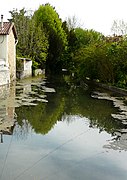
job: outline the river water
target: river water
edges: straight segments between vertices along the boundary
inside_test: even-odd
[[[85,85],[84,88],[76,87],[68,81],[66,76],[66,84],[61,80],[57,81],[49,80],[42,78],[27,79],[20,81],[13,85],[9,86],[0,87],[0,130],[4,133],[1,134],[0,153],[0,180],[57,180],[55,179],[64,180],[127,180],[127,119],[126,117],[127,113],[126,98],[100,89]],[[10,128],[11,124],[15,122],[14,128]]]

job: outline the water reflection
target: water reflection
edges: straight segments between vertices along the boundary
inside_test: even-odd
[[[11,86],[5,86],[1,87],[0,105],[0,109],[1,131],[7,134],[12,134],[12,124],[13,126],[16,118],[17,122],[15,129],[15,134],[23,139],[27,138],[28,135],[32,132],[39,133],[44,135],[51,131],[56,123],[59,121],[66,121],[71,124],[70,119],[71,118],[67,118],[71,115],[75,116],[85,117],[89,119],[89,128],[98,128],[100,133],[104,131],[108,132],[114,137],[113,142],[110,142],[108,147],[108,145],[103,147],[107,148],[112,147],[112,143],[120,141],[117,144],[117,146],[121,146],[120,139],[125,144],[123,149],[126,149],[126,140],[125,136],[126,132],[126,124],[124,118],[124,123],[115,119],[113,115],[121,113],[118,108],[114,108],[113,105],[114,102],[111,97],[107,100],[103,100],[100,98],[96,99],[90,94],[94,91],[90,87],[84,90],[78,87],[72,85],[68,85],[63,82],[50,82],[45,79],[41,78],[35,78],[31,79],[27,79],[19,81],[18,83]],[[123,129],[124,131],[124,138],[123,135]]]
[[[1,134],[0,155],[0,180],[13,179],[27,180],[42,179],[54,180],[59,179],[64,180],[66,179],[71,180],[84,179],[107,180],[111,179],[114,180],[127,180],[127,163],[125,160],[127,157],[127,138],[126,123],[113,117],[112,114],[120,114],[121,112],[118,106],[114,108],[114,101],[111,100],[111,96],[108,100],[103,98],[98,99],[91,97],[91,93],[96,90],[89,86],[85,89],[60,81],[54,82],[42,78],[26,79],[19,82],[15,85],[7,88],[4,92],[5,93],[0,100],[0,108],[1,106],[0,114],[4,122],[5,118],[13,120],[16,118],[15,126],[11,133],[13,132],[13,135],[9,136]]]
[[[16,102],[15,106],[17,107],[24,106],[36,106],[38,101],[43,102],[47,102],[46,97],[46,95],[44,95],[44,89],[43,91],[39,88],[43,87],[41,86],[45,87],[45,82],[44,78],[42,81],[42,78],[38,79],[34,78],[36,79],[26,79],[21,81],[17,83],[16,88]]]
[[[15,104],[14,106],[15,98],[15,84],[11,85],[0,86],[0,127],[1,137],[2,135],[3,134],[12,134],[12,132],[15,120]]]
[[[0,86],[0,127],[1,137],[3,137],[3,134],[10,134],[10,136],[13,132],[13,129],[15,125],[15,123],[17,119],[17,115],[15,109],[16,107],[27,106],[36,106],[38,101],[41,102],[47,102],[46,97],[46,95],[44,95],[45,90],[46,92],[46,87],[43,91],[41,90],[40,92],[40,84],[41,86],[45,84],[45,83],[44,79],[42,82],[42,78],[36,79],[36,78],[34,79],[29,79],[23,80],[19,82],[16,84],[14,83],[10,85]],[[3,141],[3,138],[0,139],[2,139],[1,142]]]
[[[102,100],[104,99],[110,101],[112,101],[115,108],[116,107],[120,110],[115,113],[116,114],[112,113],[111,115],[114,119],[115,120],[122,123],[122,128],[118,127],[115,129],[114,129],[113,133],[112,133],[114,137],[113,139],[109,141],[109,144],[105,145],[104,144],[104,148],[118,150],[127,150],[127,108],[126,103],[127,97],[123,96],[125,97],[120,97],[110,96],[110,94],[106,93],[94,92],[92,96],[93,97],[98,99],[102,99]]]
[[[13,133],[13,134],[16,138],[18,140],[26,140],[30,134],[32,134],[34,131],[31,125],[28,120],[24,120],[26,119],[22,120],[22,124],[20,126],[17,122],[15,125],[15,127]]]
[[[117,150],[122,151],[123,150],[127,151],[127,132],[125,133],[118,132],[114,132],[114,136],[116,136],[111,140],[110,140],[108,144],[103,146],[104,148],[109,149]]]
[[[58,121],[66,121],[71,124],[70,118],[66,118],[71,115],[89,118],[89,128],[98,128],[100,133],[104,131],[109,132],[113,137],[117,136],[117,131],[122,132],[121,130],[126,129],[126,125],[120,121],[115,120],[112,116],[112,114],[116,114],[120,113],[119,109],[113,107],[113,101],[101,100],[96,99],[90,96],[94,89],[87,88],[84,92],[84,89],[78,88],[73,87],[75,86],[67,86],[66,84],[56,83],[50,83],[45,80],[38,82],[33,82],[29,84],[29,90],[27,90],[26,85],[28,88],[28,81],[24,87],[24,82],[19,85],[18,83],[18,88],[17,95],[16,99],[21,99],[18,97],[25,97],[25,104],[24,102],[24,98],[22,98],[22,106],[16,108],[17,119],[22,128],[22,120],[27,120],[32,128],[36,133],[47,134],[54,126]],[[114,141],[118,141],[117,137]],[[120,138],[122,136],[121,132]],[[108,146],[104,146],[105,148]],[[42,103],[47,102],[49,103]],[[23,133],[26,134],[26,132]]]

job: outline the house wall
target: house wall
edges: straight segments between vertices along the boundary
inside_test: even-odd
[[[9,84],[10,82],[10,75],[9,70],[0,70],[0,86],[3,85]]]
[[[8,58],[7,53],[8,53],[7,49],[8,43],[7,45],[7,40],[8,40],[6,35],[1,35],[0,38],[0,86],[3,85],[10,83],[10,73],[9,69]]]
[[[32,74],[32,61],[30,60],[25,60],[24,69],[25,77],[31,76]]]
[[[7,45],[8,49],[8,59],[10,74],[10,80],[12,81],[16,79],[16,50],[15,39],[12,29],[10,33],[8,36],[8,47]]]
[[[24,58],[22,59],[21,60],[23,64],[23,69],[19,71],[17,69],[17,73],[15,74],[17,74],[17,78],[21,79],[32,76],[32,60],[28,60]]]
[[[8,54],[7,45],[8,47],[7,42],[7,36],[5,35],[1,35],[0,38],[0,59],[1,59],[5,60],[7,67],[8,65],[8,57],[7,52]]]

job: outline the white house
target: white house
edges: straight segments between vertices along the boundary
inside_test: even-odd
[[[17,62],[20,62],[16,64],[18,64],[16,71],[16,74],[17,78],[21,79],[32,76],[32,60],[27,58],[17,58]]]
[[[16,79],[16,53],[17,35],[16,30],[14,24],[15,23],[9,22],[3,22],[3,15],[1,15],[0,32],[0,85],[2,85],[7,84]]]

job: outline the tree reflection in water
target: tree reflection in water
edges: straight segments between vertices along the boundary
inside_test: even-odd
[[[19,126],[16,131],[18,135],[18,128],[19,130],[19,138],[21,134],[23,138],[23,131],[26,138],[28,134],[34,131],[36,133],[47,134],[54,126],[58,121],[68,121],[68,123],[71,123],[67,117],[71,115],[85,117],[89,119],[89,127],[94,128],[98,128],[100,133],[106,131],[111,134],[116,136],[118,129],[121,131],[127,127],[121,121],[117,121],[110,115],[113,114],[119,113],[118,108],[113,108],[113,101],[95,99],[91,97],[91,93],[96,90],[90,87],[85,90],[79,87],[76,87],[70,84],[69,85],[62,81],[53,82],[45,81],[45,84],[40,82],[39,84],[35,83],[31,84],[31,92],[24,94],[29,96],[29,98],[33,99],[33,103],[38,104],[34,106],[26,104],[16,108],[16,113],[18,118],[17,118]],[[46,97],[47,102],[39,102],[39,97]],[[114,141],[118,141],[117,137]],[[22,86],[23,88],[23,83]],[[47,87],[47,92],[46,90]]]
[[[6,132],[11,130],[13,128],[8,128],[11,121],[10,127],[15,124],[14,123],[16,117],[17,121],[14,131],[15,136],[19,139],[26,139],[28,135],[34,132],[41,134],[47,134],[54,126],[58,121],[65,121],[71,124],[69,115],[84,117],[89,119],[89,128],[98,128],[100,133],[104,131],[108,132],[114,137],[113,142],[110,142],[109,145],[103,146],[106,148],[113,148],[119,146],[126,150],[127,143],[126,141],[127,127],[126,122],[122,123],[122,121],[114,119],[112,115],[116,115],[118,118],[120,112],[118,108],[113,108],[113,101],[110,101],[115,98],[104,99],[106,100],[92,98],[91,94],[97,90],[92,87],[88,86],[84,90],[84,88],[77,87],[73,84],[69,82],[61,80],[61,79],[56,81],[52,80],[48,80],[41,78],[35,78],[31,79],[26,79],[19,82],[10,86],[5,86],[2,88],[0,88],[0,121],[2,122],[1,129],[2,132]],[[6,131],[3,126],[7,121]],[[125,109],[126,104],[124,106],[122,102],[122,109]],[[1,138],[1,142],[3,141]]]

